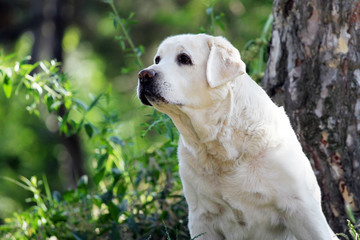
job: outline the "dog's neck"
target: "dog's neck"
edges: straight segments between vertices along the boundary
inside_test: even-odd
[[[220,131],[222,130],[222,126],[228,124],[228,119],[231,119],[233,96],[232,90],[230,86],[221,89],[213,94],[214,99],[212,103],[204,107],[196,106],[197,107],[183,105],[175,106],[167,106],[164,112],[170,116],[180,133],[189,143],[204,144],[216,140]]]
[[[238,164],[242,161],[259,156],[268,148],[270,143],[265,141],[265,139],[272,139],[263,135],[271,135],[271,128],[269,123],[277,120],[271,118],[271,111],[278,111],[277,106],[271,102],[270,98],[266,94],[246,73],[240,77],[224,86],[216,92],[217,98],[210,107],[202,109],[183,106],[167,106],[164,112],[170,116],[180,133],[184,145],[192,154],[200,159],[207,159],[211,158],[212,165],[218,162],[218,166],[210,166],[209,168],[222,168],[227,166],[226,162],[233,164]],[[269,101],[270,103],[264,105],[264,101]],[[204,154],[208,156],[200,156]]]
[[[206,148],[206,152],[211,153],[216,157],[233,161],[251,155],[258,155],[267,147],[268,143],[265,144],[263,134],[270,134],[264,131],[265,127],[269,121],[276,121],[269,116],[272,116],[271,111],[277,111],[277,106],[274,105],[264,91],[246,74],[223,87],[221,95],[225,96],[216,102],[209,108],[203,110],[181,107],[181,111],[176,111],[178,114],[169,114],[182,136],[184,142],[189,148],[200,149]],[[222,148],[217,148],[217,152],[214,153],[213,146],[222,146]],[[257,150],[249,147],[254,145],[258,146]],[[269,101],[271,104],[264,104],[264,101]],[[249,93],[249,89],[253,89]],[[254,85],[250,87],[247,85]]]

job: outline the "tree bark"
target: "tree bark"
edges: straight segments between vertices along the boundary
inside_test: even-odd
[[[360,200],[360,66],[360,1],[356,0],[341,1],[337,0],[309,0],[275,0],[273,10],[274,18],[268,63],[262,85],[275,102],[284,107],[298,136],[304,150],[310,160],[322,191],[322,206],[329,223],[335,232],[346,232],[347,227],[345,206],[352,209],[357,217],[359,216]]]

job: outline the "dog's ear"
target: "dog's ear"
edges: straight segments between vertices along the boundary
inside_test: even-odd
[[[208,44],[210,51],[208,59],[207,64],[206,74],[208,83],[211,88],[215,88],[233,79],[237,76],[241,75],[245,73],[246,69],[245,63],[241,60],[239,51],[228,42],[225,38],[221,37],[213,37],[209,39]]]

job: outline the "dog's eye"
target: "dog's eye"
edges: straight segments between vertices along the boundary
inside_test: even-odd
[[[177,57],[177,59],[178,63],[186,65],[192,65],[192,62],[190,57],[186,54],[182,53],[183,54],[179,54]]]
[[[155,64],[158,64],[159,63],[161,59],[160,56],[157,56],[155,59]]]

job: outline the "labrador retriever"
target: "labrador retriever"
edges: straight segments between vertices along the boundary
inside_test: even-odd
[[[178,151],[179,169],[185,195],[189,210],[189,230],[192,238],[212,240],[224,239],[231,240],[272,240],[276,239],[319,240],[338,239],[328,225],[321,208],[320,190],[308,159],[304,154],[287,116],[282,107],[276,106],[262,89],[247,75],[245,64],[241,59],[239,51],[235,48],[223,37],[215,37],[204,34],[185,34],[170,37],[164,40],[159,47],[154,59],[154,64],[139,72],[138,96],[143,104],[152,106],[170,116],[180,133]]]

